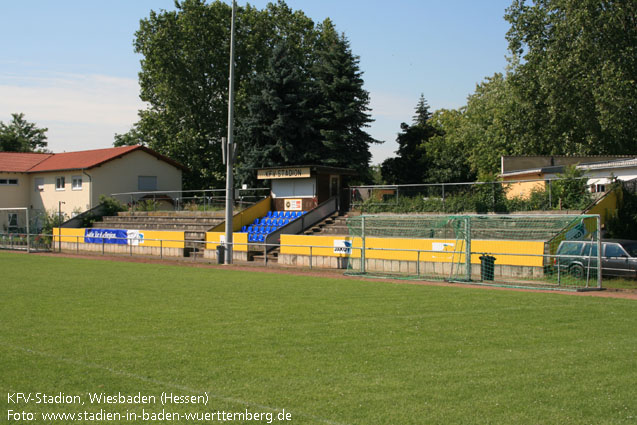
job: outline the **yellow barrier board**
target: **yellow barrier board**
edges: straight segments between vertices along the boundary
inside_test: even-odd
[[[56,242],[84,243],[85,228],[62,228],[60,233],[60,228],[53,228],[52,232],[54,236],[53,240]]]
[[[206,232],[206,249],[212,250],[216,249],[217,245],[222,244],[221,240],[225,238],[225,232]],[[248,233],[233,233],[234,251],[243,252],[247,252],[248,250],[247,242],[248,242]]]
[[[135,245],[150,247],[177,248],[184,248],[185,244],[184,232],[176,231],[165,231],[139,230],[140,238],[136,241]],[[60,228],[53,228],[53,242],[86,243],[84,238],[87,228],[62,228],[60,233]]]
[[[421,262],[465,263],[465,248],[463,240],[385,238],[367,238],[365,257],[369,259],[375,259],[415,261],[419,258]],[[544,242],[538,241],[472,240],[471,251],[475,253],[471,257],[471,264],[480,264],[481,253],[488,253],[496,257],[496,264],[524,266],[543,266]],[[360,258],[362,245],[361,238],[345,236],[325,236],[281,235],[281,254],[310,255],[310,246],[320,246],[321,248],[312,248],[312,255],[332,257],[343,257]],[[342,254],[342,241],[349,241],[351,245],[351,254]],[[511,255],[497,255],[498,254],[513,254]]]

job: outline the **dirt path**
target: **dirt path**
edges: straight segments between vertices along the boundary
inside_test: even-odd
[[[342,270],[296,268],[273,265],[266,266],[261,263],[247,263],[243,262],[231,265],[217,265],[206,261],[187,259],[160,259],[136,256],[72,254],[64,253],[42,253],[28,254],[24,255],[35,255],[55,257],[77,258],[110,261],[157,264],[179,266],[257,272],[305,276],[326,277],[340,279],[350,279],[383,282],[395,284],[404,284],[449,287],[463,287],[476,289],[514,291],[549,293],[576,296],[629,299],[637,300],[637,290],[631,290],[609,289],[602,291],[579,292],[532,289],[511,288],[471,284],[423,281],[419,280],[408,280],[385,278],[368,278],[344,275]]]

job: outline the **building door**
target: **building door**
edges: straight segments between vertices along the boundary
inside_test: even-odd
[[[332,175],[331,177],[330,175],[330,197],[337,196],[339,195],[340,191],[340,176],[336,175]]]

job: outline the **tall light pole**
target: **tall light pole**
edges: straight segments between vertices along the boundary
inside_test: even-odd
[[[231,31],[230,48],[229,83],[228,120],[227,149],[225,149],[226,161],[226,189],[225,232],[226,249],[225,250],[225,264],[232,264],[233,256],[233,213],[234,195],[233,172],[234,152],[233,132],[234,126],[233,122],[234,110],[234,32],[236,12],[236,2],[233,0],[232,5]]]

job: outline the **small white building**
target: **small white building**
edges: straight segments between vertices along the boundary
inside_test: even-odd
[[[182,171],[186,169],[180,164],[146,147],[135,145],[102,149],[53,154],[0,152],[0,208],[29,208],[31,217],[36,217],[39,212],[61,210],[67,216],[75,215],[98,205],[100,196],[120,192],[149,191],[180,191],[182,186]],[[17,213],[0,214],[0,232],[6,231],[13,227],[25,227],[24,217]]]

